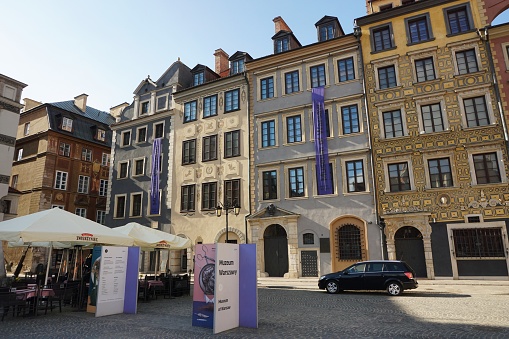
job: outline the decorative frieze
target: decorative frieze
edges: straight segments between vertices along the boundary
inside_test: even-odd
[[[6,145],[11,147],[15,147],[16,137],[7,136],[7,135],[0,134],[0,144]]]

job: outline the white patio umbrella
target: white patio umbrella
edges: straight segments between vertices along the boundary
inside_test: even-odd
[[[159,261],[159,254],[158,249],[177,250],[187,249],[191,247],[191,240],[145,226],[135,222],[132,222],[122,226],[114,228],[112,229],[122,234],[127,235],[133,238],[135,246],[140,246],[142,249],[151,251],[156,249],[156,266],[155,275],[157,275],[157,268]]]
[[[50,248],[45,282],[47,281],[53,244],[55,242],[71,247],[74,246],[86,246],[96,244],[132,246],[134,242],[130,237],[115,231],[110,228],[59,208],[55,208],[0,222],[0,240],[3,240],[16,243],[47,243]]]

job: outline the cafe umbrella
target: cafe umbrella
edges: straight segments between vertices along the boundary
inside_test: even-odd
[[[53,244],[57,242],[69,247],[78,246],[88,246],[96,244],[128,246],[132,246],[134,242],[132,238],[128,236],[115,231],[108,227],[59,208],[53,208],[1,222],[0,223],[0,240],[18,243],[46,243],[49,248],[48,262],[45,283],[48,278],[51,255]]]

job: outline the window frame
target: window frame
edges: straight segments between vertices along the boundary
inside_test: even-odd
[[[169,107],[169,99],[170,95],[169,93],[165,93],[167,94],[157,95],[155,99],[156,103],[156,112],[159,112],[167,110]],[[165,103],[164,107],[160,108],[159,106],[159,102],[161,98],[165,98]]]
[[[211,211],[216,209],[218,202],[217,203],[218,187],[218,183],[219,182],[216,181],[212,182],[206,182],[202,183],[202,192],[201,196],[202,196],[201,210],[204,211]],[[213,188],[212,192],[209,188]],[[206,194],[208,197],[208,199],[206,199]]]
[[[259,100],[261,101],[271,99],[275,97],[276,96],[275,89],[275,83],[274,79],[275,79],[274,75],[269,75],[259,79]]]
[[[328,70],[328,64],[324,62],[318,62],[318,63],[311,65],[308,66],[308,87],[309,89],[313,88],[326,87],[328,86],[327,82]],[[317,85],[315,87],[313,84],[315,81],[315,77],[313,76],[313,72],[316,68],[317,71],[316,78]],[[323,66],[323,79],[321,79],[320,71]]]
[[[218,135],[216,134],[214,135],[208,135],[203,137],[202,140],[202,162],[204,162],[213,161],[218,159]]]
[[[126,130],[121,132],[120,147],[121,148],[129,147],[131,144],[131,130]],[[126,140],[127,138],[127,143],[126,144]],[[127,134],[127,137],[126,136]]]
[[[483,128],[494,125],[496,121],[491,103],[491,98],[490,94],[488,90],[482,90],[478,91],[472,91],[458,94],[459,105],[461,114],[462,124],[463,128],[467,129],[478,128]],[[471,115],[471,113],[467,113],[465,103],[466,100],[473,100],[479,98],[483,98],[486,111],[486,118],[488,121],[488,123],[483,125],[469,126],[468,119],[467,115]],[[474,112],[477,120],[479,121],[478,112]]]
[[[92,162],[93,158],[92,157],[92,149],[84,147],[82,147],[82,151],[81,158],[82,161]]]
[[[282,72],[281,76],[282,78],[282,82],[284,85],[284,95],[290,95],[292,94],[301,92],[301,71],[298,69],[292,69],[285,72]],[[291,90],[289,93],[288,88],[289,88],[288,84],[288,81],[287,76],[290,75],[291,77],[291,83],[290,88],[291,86]],[[293,88],[295,87],[294,81],[295,83],[294,75],[296,74],[297,89]]]
[[[260,200],[265,201],[278,200],[279,194],[278,177],[279,173],[278,169],[274,168],[260,170],[260,176],[261,188],[260,192],[262,192]],[[274,178],[272,175],[269,179],[271,180],[271,184],[267,183],[266,179],[265,174],[275,174],[275,186],[273,183]],[[267,193],[268,197],[266,198]]]
[[[238,88],[224,92],[224,113],[227,113],[240,110],[240,90],[241,89]]]
[[[425,57],[413,60],[414,74],[416,83],[421,83],[423,82],[437,80],[437,76],[434,57],[432,56],[427,56]],[[428,78],[428,72],[427,65],[425,62],[429,60],[431,60],[432,74],[433,72],[432,77]],[[422,79],[419,75],[419,71],[418,64],[419,62],[423,62],[423,68],[422,72],[424,77]]]
[[[77,215],[84,218],[87,218],[87,208],[79,207],[78,206],[75,210],[75,215]]]
[[[67,172],[56,170],[55,173],[55,177],[54,188],[60,190],[67,190],[68,174],[68,172]],[[60,175],[60,180],[59,177],[59,173]]]
[[[137,157],[139,158],[134,158],[132,159],[133,163],[133,169],[131,175],[131,177],[137,177],[144,176],[146,171],[146,157]],[[138,173],[138,167],[137,165],[141,162],[142,164],[142,169],[141,173]]]
[[[262,120],[259,121],[259,138],[260,142],[259,145],[259,149],[266,149],[276,147],[278,146],[278,143],[277,118],[275,117],[271,118],[269,118]],[[264,135],[264,127],[266,124],[270,124],[271,123],[275,124],[274,125],[274,129],[273,138],[271,138],[272,134],[271,132],[270,134],[271,125],[267,130],[269,133],[267,134],[268,138],[268,142],[269,142],[267,146],[264,146],[263,141]],[[274,143],[275,144],[270,144],[270,143],[273,139]]]
[[[339,109],[338,111],[339,113],[339,117],[340,135],[343,136],[348,136],[361,133],[363,132],[362,123],[361,118],[362,120],[362,117],[359,111],[360,104],[357,102],[348,102],[350,103],[346,103],[338,105]],[[354,131],[353,129],[350,133],[346,133],[345,128],[345,124],[344,109],[353,107],[355,106],[357,110],[356,114],[357,116],[357,124],[358,130]]]
[[[183,124],[187,123],[192,122],[197,120],[197,100],[191,100],[193,101],[185,102],[184,104]]]
[[[241,180],[239,179],[231,179],[229,180],[224,180],[223,185],[224,183],[224,200],[223,200],[225,204],[229,206],[233,206],[237,205],[241,206]]]
[[[241,131],[239,130],[235,130],[233,131],[225,132],[224,135],[224,158],[228,158],[237,157],[241,155]],[[235,136],[236,136],[237,141],[235,140]],[[237,145],[235,147],[235,141]],[[228,146],[231,144],[231,147]],[[231,149],[231,151],[228,150]]]
[[[218,96],[219,95],[215,94],[203,98],[203,118],[207,118],[211,117],[219,115],[218,114]],[[211,108],[214,106],[214,110],[210,109],[210,113],[208,115],[207,112],[207,107],[210,106]],[[215,105],[209,104],[208,106],[207,101],[212,101],[213,98],[214,100],[214,104]]]
[[[427,181],[429,181],[429,189],[437,189],[450,188],[454,187],[453,164],[450,157],[446,156],[445,157],[441,156],[442,157],[437,157],[429,158],[425,159],[425,163],[427,168]],[[431,162],[436,160],[438,173],[432,173],[431,168]],[[447,160],[449,169],[449,173],[445,171],[446,166],[442,166],[440,162],[446,160]],[[448,180],[450,181],[450,185],[446,185],[447,179],[443,178],[448,175]],[[433,179],[432,175],[438,177],[438,181]],[[437,186],[433,186],[437,182],[440,184]],[[444,169],[444,171],[441,170]]]
[[[285,132],[285,145],[293,144],[304,143],[304,131],[303,116],[300,112],[296,114],[289,114],[284,116],[285,126],[284,130]],[[290,121],[296,120],[297,118],[299,122],[298,127],[294,127],[293,129],[290,129]],[[290,132],[293,132],[294,136],[293,135],[294,140],[291,140]],[[295,122],[293,125],[294,126],[298,125]]]
[[[99,196],[107,196],[108,190],[109,180],[104,179],[100,179],[100,181],[98,193]]]
[[[464,3],[449,7],[443,9],[444,18],[447,34],[446,36],[452,36],[466,33],[471,32],[475,30],[475,25],[472,16],[471,8],[469,2]],[[451,28],[450,20],[449,15],[452,12],[457,12],[463,8],[465,9],[467,21],[468,19],[469,29],[462,31],[461,29],[457,32],[453,32]]]
[[[436,190],[452,188],[457,187],[458,180],[456,172],[454,169],[455,164],[454,161],[454,153],[451,151],[441,151],[439,152],[427,153],[423,154],[423,160],[425,175],[425,189],[431,189]],[[429,160],[442,159],[446,159],[444,158],[449,158],[449,163],[451,167],[451,176],[452,186],[443,187],[437,188],[432,188],[431,179],[431,174],[429,168]]]
[[[129,176],[129,174],[130,160],[122,160],[124,161],[119,161],[117,164],[117,179],[127,179]],[[124,165],[124,163],[126,167],[126,171],[125,176],[121,176],[122,172],[122,165]]]
[[[421,134],[440,133],[445,132],[450,130],[449,122],[448,121],[445,107],[445,100],[443,97],[439,101],[434,98],[427,98],[415,101],[416,107],[416,112],[418,112],[419,129],[419,133]],[[425,121],[424,118],[422,108],[428,106],[436,105],[438,104],[440,108],[440,113],[442,122],[442,126],[443,130],[441,131],[426,131]]]
[[[289,199],[302,198],[307,198],[306,181],[306,168],[303,164],[302,166],[294,166],[286,168],[287,176],[287,196]],[[296,179],[297,188],[296,186],[296,192],[302,188],[302,194],[292,194],[292,177],[297,177],[302,177],[302,182],[299,182],[297,178]],[[302,171],[302,173],[297,173],[298,170]],[[295,171],[295,175],[291,173]]]
[[[197,86],[203,84],[205,81],[205,76],[204,71],[200,71],[202,72],[197,72],[193,74],[193,86]]]
[[[396,48],[394,37],[393,29],[392,27],[392,23],[389,22],[384,24],[373,27],[370,27],[370,34],[371,54],[379,53]],[[389,35],[390,45],[391,46],[385,46],[382,39],[382,47],[381,49],[377,49],[376,45],[377,46],[375,34],[382,31],[383,30],[387,30]]]
[[[406,131],[405,116],[403,108],[393,107],[392,108],[383,110],[381,110],[380,121],[381,119],[381,129],[380,129],[382,133],[381,138],[385,140],[399,138],[407,136]],[[398,135],[388,136],[388,134],[386,122],[385,115],[389,113],[394,113],[399,111],[401,123],[401,135]],[[394,128],[394,116],[391,117],[392,125]],[[399,131],[393,131],[393,134],[397,133]]]
[[[480,71],[478,58],[477,56],[477,52],[475,48],[471,48],[469,49],[465,49],[457,51],[456,50],[454,54],[454,58],[455,72],[456,70],[458,76],[472,74]],[[475,70],[471,67],[470,62],[469,62],[467,53],[473,51],[474,56],[475,60]],[[461,69],[460,68],[458,60],[458,55],[462,55],[465,59],[465,70]]]
[[[132,192],[131,194],[130,192],[130,197],[129,202],[130,200],[129,207],[129,218],[136,218],[143,217],[143,192]],[[135,209],[135,197],[139,197],[139,214],[134,215]]]
[[[423,13],[418,15],[407,18],[405,18],[405,26],[407,41],[407,46],[414,45],[431,41],[435,40],[431,23],[429,13]],[[418,22],[422,22],[420,21],[424,21],[426,25],[427,38],[422,40],[421,40],[420,36],[418,41],[413,41],[411,33],[410,24]]]
[[[59,155],[67,157],[70,157],[71,151],[71,145],[68,143],[64,142],[60,142],[59,147]]]
[[[153,123],[153,139],[160,138],[164,138],[165,136],[165,121],[161,121]],[[157,135],[157,132],[158,126],[162,126],[162,135],[160,136]]]
[[[285,36],[274,40],[274,53],[277,54],[290,50],[290,40],[288,36]]]
[[[196,162],[196,143],[197,139],[192,139],[188,140],[184,140],[182,143],[182,160],[181,164],[184,165],[195,164]],[[192,160],[191,158],[191,148],[187,148],[189,149],[189,154],[190,155],[186,156],[186,145],[189,144],[194,144],[193,150],[194,149],[192,157],[194,158]],[[185,158],[189,158],[188,162]]]
[[[468,152],[468,157],[470,168],[471,175],[472,185],[489,185],[506,184],[507,180],[504,163],[502,162],[503,156],[502,151],[494,147],[490,147],[485,149],[474,149]],[[499,180],[498,182],[493,182],[479,183],[476,166],[474,159],[475,156],[482,155],[489,155],[491,154],[495,154]],[[486,170],[486,168],[483,169]]]
[[[482,66],[482,62],[480,56],[479,45],[475,42],[470,43],[462,43],[464,44],[458,43],[452,44],[451,48],[450,46],[454,68],[454,77],[462,76],[466,76],[471,73],[460,74],[460,70],[459,70],[456,53],[466,52],[473,49],[475,51],[476,63],[478,68],[477,73],[483,70]]]
[[[65,131],[72,132],[73,130],[73,119],[72,119],[68,117],[63,116],[62,118],[61,129]]]
[[[102,210],[96,210],[96,222],[102,225],[105,225],[106,213],[106,211]]]
[[[162,189],[159,189],[159,209],[157,214],[152,214],[151,211],[151,206],[152,202],[151,199],[151,190],[148,191],[148,199],[146,215],[149,216],[157,216],[161,215],[161,209],[162,205],[161,203],[162,193]]]
[[[148,129],[146,125],[145,126],[141,126],[136,128],[136,143],[139,144],[147,142],[148,138]],[[139,132],[143,130],[145,130],[144,138],[140,140],[140,135],[142,134]]]
[[[192,184],[188,185],[182,185],[181,187],[180,202],[180,213],[182,213],[195,212],[196,210],[196,186],[195,184]],[[184,196],[189,197],[184,202]],[[191,192],[184,192],[188,190]],[[191,200],[192,197],[192,202]]]
[[[345,166],[344,167],[345,175],[346,189],[346,193],[350,194],[355,193],[363,193],[367,192],[367,188],[365,164],[365,159],[349,159],[344,162]],[[353,170],[355,173],[353,177],[349,176],[351,171],[348,166],[350,164],[357,164],[360,163],[361,167],[360,169],[354,166]],[[357,179],[359,176],[358,171],[362,171],[362,183],[358,182]],[[350,180],[352,177],[354,180],[353,185],[355,189],[350,190]],[[358,189],[357,186],[361,184],[364,185],[362,189]]]
[[[109,153],[102,153],[101,165],[104,166],[109,166],[110,164],[111,154]]]
[[[340,57],[334,59],[334,64],[336,68],[336,84],[344,83],[347,82],[357,80],[358,71],[357,70],[357,54],[349,54],[347,55],[343,55]],[[340,64],[340,62],[345,62],[349,60],[351,59],[352,63],[351,70],[352,74],[351,75],[347,66],[346,73],[346,79],[342,80],[340,69],[341,69]]]
[[[126,193],[124,194],[119,194],[115,195],[114,202],[114,211],[113,218],[116,219],[121,219],[125,218],[125,214],[127,202],[127,195]],[[123,198],[123,204],[122,215],[120,215],[118,214],[119,210],[119,199],[122,198]]]
[[[30,134],[30,122],[27,122],[24,124],[24,128],[23,135],[26,136]]]
[[[150,112],[150,99],[146,100],[140,101],[139,110],[139,116],[141,116],[148,115]],[[144,110],[145,106],[146,108],[146,113]]]
[[[89,193],[90,183],[90,178],[89,176],[79,175],[77,189],[77,193],[83,194],[87,194]]]

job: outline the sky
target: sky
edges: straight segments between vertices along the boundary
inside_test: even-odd
[[[346,34],[352,33],[355,19],[365,15],[365,0],[316,0],[312,1],[294,0],[261,0],[250,2],[226,0],[217,1],[203,0],[172,1],[156,0],[135,1],[129,0],[94,0],[80,1],[58,0],[22,0],[16,1],[0,0],[0,73],[26,84],[22,97],[47,103],[71,100],[82,93],[88,94],[87,105],[105,111],[124,102],[131,103],[133,99],[133,92],[142,80],[149,76],[156,81],[171,64],[179,59],[191,69],[199,63],[214,69],[214,51],[220,47],[231,56],[238,51],[246,52],[256,59],[273,53],[272,37],[275,33],[273,19],[278,16],[282,17],[303,46],[317,42],[315,23],[325,15],[338,17]],[[501,15],[493,24],[509,22],[509,10]]]

